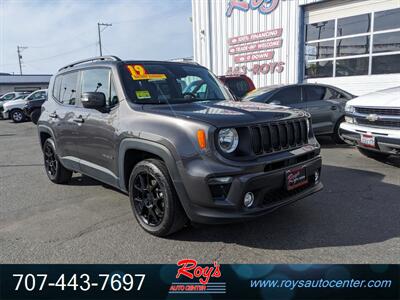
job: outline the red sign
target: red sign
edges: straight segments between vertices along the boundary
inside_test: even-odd
[[[178,261],[177,266],[181,267],[177,271],[176,277],[178,279],[181,275],[185,277],[190,279],[197,278],[199,282],[204,285],[208,283],[211,277],[216,278],[220,278],[221,276],[220,265],[214,261],[214,266],[208,266],[204,267],[198,266],[197,261],[192,259],[185,259]]]
[[[229,48],[228,52],[232,55],[233,54],[249,52],[278,48],[282,47],[282,43],[283,41],[282,39],[278,39],[276,40],[271,40],[263,42],[261,42],[253,44],[240,45],[234,46]]]
[[[240,63],[256,61],[267,60],[272,59],[274,56],[274,52],[272,51],[269,52],[253,53],[235,56],[234,58],[234,62],[236,63]]]
[[[283,29],[281,28],[277,28],[279,29],[275,29],[262,32],[249,34],[230,38],[228,41],[228,45],[235,45],[245,43],[253,42],[272,38],[281,37]]]

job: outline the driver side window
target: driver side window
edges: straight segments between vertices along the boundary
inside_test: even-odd
[[[103,93],[105,97],[106,101],[106,107],[112,107],[118,103],[118,98],[112,78],[110,70],[105,68],[99,68],[97,69],[90,69],[82,71],[81,88],[81,93],[92,92],[96,92]]]

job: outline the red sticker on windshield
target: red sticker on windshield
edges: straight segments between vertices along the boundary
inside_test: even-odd
[[[143,65],[127,65],[127,67],[130,73],[133,80],[162,80],[167,78],[165,74],[148,74]]]

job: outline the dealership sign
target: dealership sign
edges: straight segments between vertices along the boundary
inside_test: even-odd
[[[226,16],[229,17],[231,16],[234,9],[235,9],[246,12],[250,10],[257,10],[262,14],[268,14],[274,11],[277,7],[279,3],[279,0],[229,0],[228,2],[228,6],[226,12]]]
[[[283,62],[261,62],[264,61],[268,61],[273,59],[275,55],[275,49],[278,49],[282,47],[283,41],[282,37],[283,29],[280,28],[233,37],[228,39],[228,54],[233,56],[233,60],[235,64],[243,64],[228,68],[227,75],[233,75],[246,74],[251,71],[254,75],[279,73],[283,72],[285,63]],[[251,67],[244,65],[246,63],[254,63]]]

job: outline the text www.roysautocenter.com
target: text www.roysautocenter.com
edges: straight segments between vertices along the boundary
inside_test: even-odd
[[[279,279],[270,279],[266,280],[250,280],[250,288],[287,288],[292,290],[298,288],[390,288],[392,284],[392,280],[359,280],[361,279],[339,280],[338,279],[332,280],[323,279],[315,280],[301,280]]]

